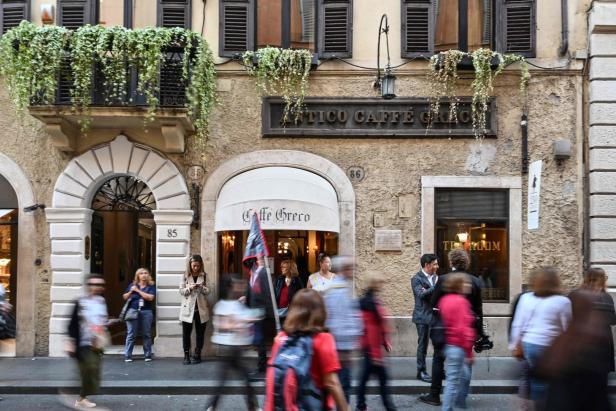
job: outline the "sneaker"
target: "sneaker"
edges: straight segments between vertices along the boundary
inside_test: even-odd
[[[124,362],[125,361],[127,363],[133,362],[132,358],[125,358]]]
[[[440,406],[441,404],[440,398],[438,396],[434,396],[430,394],[425,395],[421,396],[418,399],[423,402],[430,405],[436,406]]]
[[[150,357],[145,357],[145,362],[151,362],[152,360],[152,358]]]
[[[86,398],[85,398],[81,400],[76,400],[75,405],[75,407],[80,408],[95,408],[96,406],[96,404],[90,401]]]

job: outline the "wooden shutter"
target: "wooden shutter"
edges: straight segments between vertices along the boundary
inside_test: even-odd
[[[352,57],[352,35],[353,5],[352,0],[319,0],[318,15],[319,15],[318,26],[318,50],[320,58],[330,58],[334,56],[341,58],[348,58]]]
[[[157,14],[158,26],[167,28],[180,27],[190,29],[191,27],[191,0],[159,0],[158,5],[158,10]]]
[[[98,23],[98,1],[92,0],[58,0],[57,10],[58,16],[58,25],[63,26],[68,29],[75,30],[80,27],[89,24],[94,25]]]
[[[401,11],[401,40],[402,58],[410,58],[422,56],[429,56],[434,53],[435,25],[435,0],[402,0]]]
[[[0,9],[0,36],[10,29],[18,26],[22,20],[29,20],[29,9],[27,1],[2,1],[1,0]]]
[[[536,35],[536,9],[534,0],[497,0],[497,10],[498,16],[496,33],[498,33],[497,40],[497,50],[501,52],[514,53],[527,57],[535,57]]]
[[[231,57],[243,54],[246,51],[253,51],[255,47],[255,23],[256,17],[255,10],[255,0],[221,0],[220,5],[220,20],[219,25],[220,41],[219,52],[220,56],[224,56]]]

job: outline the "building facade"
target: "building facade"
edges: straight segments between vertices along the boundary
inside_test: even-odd
[[[410,279],[418,271],[420,254],[435,251],[444,270],[448,250],[460,246],[471,252],[472,272],[483,280],[487,330],[497,343],[492,355],[505,355],[510,303],[527,282],[530,271],[541,264],[558,266],[566,288],[578,285],[589,246],[591,262],[610,265],[612,252],[606,232],[595,217],[611,216],[605,187],[612,183],[603,161],[609,161],[610,121],[594,120],[593,107],[609,107],[594,77],[605,79],[591,62],[590,77],[590,110],[590,204],[587,208],[586,123],[586,48],[590,32],[591,54],[612,44],[591,10],[591,27],[586,26],[590,1],[468,1],[466,23],[459,23],[458,2],[409,0],[376,3],[366,0],[270,1],[263,0],[191,2],[69,1],[2,2],[3,32],[24,17],[39,25],[46,19],[73,28],[88,22],[106,25],[186,27],[201,32],[216,55],[217,97],[206,140],[195,138],[191,117],[176,107],[162,108],[144,131],[142,107],[93,107],[91,128],[86,136],[78,129],[78,117],[60,104],[32,107],[23,118],[6,109],[0,115],[0,253],[1,270],[15,302],[18,325],[15,355],[63,355],[63,340],[73,301],[82,291],[84,274],[97,271],[105,275],[110,315],[119,314],[121,293],[139,266],[151,268],[157,285],[155,351],[158,356],[181,356],[178,287],[190,254],[202,253],[215,301],[218,282],[222,274],[240,271],[250,209],[260,214],[272,257],[269,262],[276,274],[281,260],[294,258],[303,278],[316,270],[318,253],[354,255],[357,261],[356,286],[359,293],[365,273],[380,271],[387,277],[383,298],[393,314],[394,354],[415,355],[416,337],[411,321],[413,302]],[[519,94],[520,65],[508,66],[495,81],[486,137],[476,139],[471,128],[468,99],[460,99],[458,124],[442,118],[430,129],[425,122],[432,89],[427,58],[437,51],[467,47],[468,51],[482,47],[524,55],[532,65],[526,95]],[[306,109],[300,122],[281,126],[281,99],[261,97],[237,55],[267,45],[310,49],[314,56],[306,96]],[[384,100],[373,86],[376,76],[379,23],[382,14],[388,15],[388,47],[382,38],[380,68],[390,52],[396,98]],[[457,95],[469,97],[473,71],[460,67]],[[10,105],[5,87],[0,90],[3,108]],[[611,6],[614,2],[595,2],[593,8]],[[586,229],[590,209],[590,246]],[[123,344],[120,329],[114,343]],[[606,57],[607,80],[612,66]]]

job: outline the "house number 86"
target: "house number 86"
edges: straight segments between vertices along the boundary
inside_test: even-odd
[[[349,179],[353,182],[359,182],[364,179],[365,173],[363,167],[353,166],[348,168],[347,172]]]
[[[167,238],[176,238],[178,234],[177,233],[177,229],[173,228],[175,229],[168,229],[167,232]]]

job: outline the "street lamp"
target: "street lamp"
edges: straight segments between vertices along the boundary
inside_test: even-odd
[[[374,83],[374,88],[380,90],[382,98],[389,99],[396,97],[395,92],[395,81],[396,77],[392,74],[390,59],[389,42],[388,34],[389,30],[388,19],[386,14],[383,14],[380,21],[378,37],[377,52],[377,78]],[[386,37],[387,55],[387,64],[384,70],[384,73],[381,77],[380,58],[380,53],[381,35],[384,33]]]

